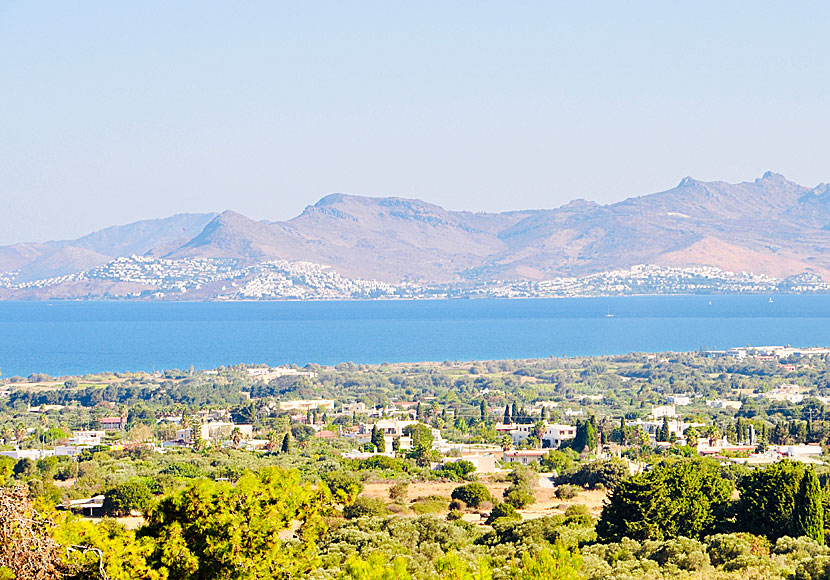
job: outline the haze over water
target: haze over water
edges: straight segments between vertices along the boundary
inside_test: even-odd
[[[5,377],[43,372],[56,376],[104,371],[158,370],[193,366],[199,370],[237,363],[295,364],[352,362],[359,363],[493,359],[612,354],[776,344],[807,346],[830,344],[830,296],[762,296],[650,296],[646,297],[504,300],[210,303],[60,302],[0,302],[0,369]]]

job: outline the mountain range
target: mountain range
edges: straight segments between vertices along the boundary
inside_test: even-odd
[[[230,210],[217,214],[187,214],[111,227],[75,240],[18,244],[0,247],[0,271],[11,284],[62,276],[100,266],[120,257],[133,255],[167,259],[226,258],[248,265],[274,260],[304,261],[331,266],[341,276],[393,283],[447,284],[487,282],[497,280],[543,280],[564,276],[581,276],[639,264],[666,266],[713,266],[723,270],[785,277],[807,271],[830,281],[830,185],[805,188],[778,174],[768,172],[754,181],[741,183],[703,182],[688,177],[669,190],[605,205],[579,199],[555,209],[525,210],[496,213],[453,211],[416,199],[335,194],[326,196],[293,219],[279,222],[256,221]]]

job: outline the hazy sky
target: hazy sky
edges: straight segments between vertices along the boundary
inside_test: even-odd
[[[830,4],[823,2],[528,2],[222,2],[0,2],[0,243],[75,237],[109,225],[183,212],[235,210],[257,219],[287,219],[330,192],[418,197],[453,209],[498,210],[557,206],[579,196],[605,202],[673,187],[686,174],[704,180],[750,181],[769,168],[809,187],[830,179]]]

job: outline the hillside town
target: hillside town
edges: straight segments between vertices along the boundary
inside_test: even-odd
[[[36,280],[20,279],[19,272],[0,273],[0,289],[18,292],[35,292],[81,283],[120,283],[126,286],[120,291],[108,287],[100,296],[84,285],[86,293],[75,297],[154,300],[197,299],[225,301],[242,300],[365,299],[515,298],[537,298],[640,295],[647,294],[805,294],[830,292],[830,284],[815,274],[807,272],[786,278],[778,278],[745,272],[735,273],[708,266],[676,267],[641,265],[578,277],[558,277],[545,280],[509,280],[486,282],[425,285],[414,283],[393,284],[379,281],[347,278],[329,266],[310,262],[278,260],[249,264],[231,258],[197,258],[169,259],[146,256],[131,256],[116,259],[102,266],[81,272]]]

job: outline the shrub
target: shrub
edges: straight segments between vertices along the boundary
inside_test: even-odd
[[[442,512],[446,507],[446,499],[447,498],[435,495],[416,498],[410,505],[411,509],[418,515],[431,514],[436,514]]]
[[[705,568],[709,563],[709,558],[704,549],[704,545],[697,540],[681,537],[659,543],[656,549],[647,557],[659,563],[661,567],[668,568],[670,573],[673,568],[686,571],[699,571]]]
[[[724,570],[729,571],[739,570],[750,566],[757,562],[757,554],[769,554],[769,544],[765,538],[746,534],[718,534],[707,538],[708,545],[707,550],[712,566],[723,566]]]
[[[535,496],[532,489],[525,484],[513,484],[505,490],[503,496],[505,502],[510,504],[515,508],[520,509],[535,502]]]
[[[119,516],[128,515],[132,510],[140,511],[144,511],[148,506],[152,498],[149,488],[144,482],[138,481],[130,481],[116,486],[106,492],[103,504],[103,508],[108,515],[115,516]]]
[[[571,499],[577,496],[580,490],[581,489],[576,486],[568,484],[558,486],[555,492],[556,497],[560,499]]]
[[[450,509],[446,517],[447,521],[454,521],[459,520],[463,517],[463,512],[459,509]]]
[[[494,522],[503,518],[506,520],[512,520],[521,519],[521,516],[516,511],[515,507],[508,503],[499,502],[494,505],[485,523],[491,526]]]
[[[562,474],[556,479],[558,484],[570,484],[585,488],[596,489],[599,485],[612,489],[630,475],[628,464],[623,459],[613,458],[609,460],[600,460],[582,465],[575,471]]]
[[[593,518],[585,505],[581,504],[576,504],[568,507],[565,512],[565,524],[569,525],[586,526],[593,525]]]
[[[343,504],[351,504],[363,490],[363,483],[352,473],[340,471],[325,473],[322,477],[323,481],[329,488],[336,501]]]
[[[353,503],[344,507],[343,514],[348,519],[355,519],[365,517],[370,517],[384,515],[388,513],[383,501],[377,498],[370,498],[365,496],[361,496],[355,499]]]
[[[389,490],[389,495],[390,499],[395,500],[403,499],[406,495],[408,490],[408,483],[403,482],[401,483],[397,483],[391,486]]]
[[[379,455],[375,456],[360,460],[357,465],[358,469],[363,470],[367,469],[388,470],[400,473],[408,473],[410,469],[410,464],[402,459]]]
[[[435,475],[439,477],[444,477],[453,481],[460,481],[464,479],[468,479],[470,475],[472,475],[475,470],[474,466],[471,462],[464,460],[458,460],[445,464],[435,471]]]
[[[452,491],[451,498],[461,501],[471,507],[479,507],[483,502],[492,500],[492,496],[484,485],[477,483],[470,483],[457,487]]]
[[[172,463],[160,471],[160,474],[181,478],[197,478],[204,477],[203,471],[196,466],[190,463]]]

